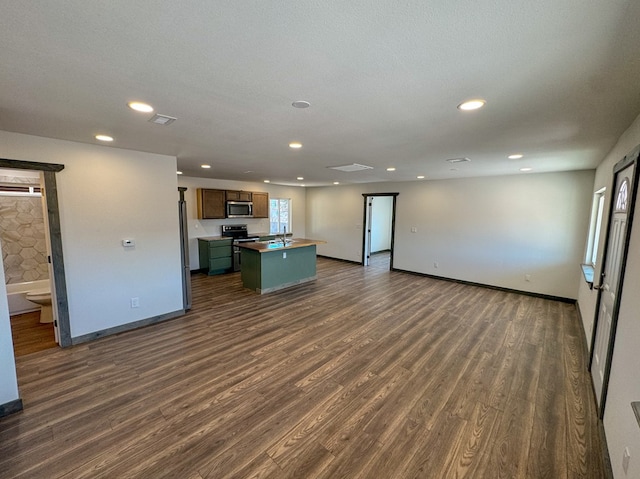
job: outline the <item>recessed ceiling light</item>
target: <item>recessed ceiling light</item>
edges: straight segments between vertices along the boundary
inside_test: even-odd
[[[390,167],[385,170],[391,172],[396,171],[396,168],[394,167]]]
[[[417,179],[424,179],[425,177],[424,175],[421,175],[417,176]]]
[[[524,167],[519,169],[521,170],[519,171],[525,172],[532,171],[532,168],[530,167]]]
[[[508,156],[508,159],[519,159],[523,158],[524,155],[522,154],[512,154]]]
[[[181,171],[177,171],[178,176],[179,175],[182,175],[184,173]]]
[[[141,112],[148,113],[154,111],[153,107],[145,103],[139,102],[129,102],[128,105],[130,108],[136,111]]]
[[[100,135],[96,135],[95,138],[100,141],[106,142],[110,142],[114,141],[114,138],[110,136],[106,135],[98,134]]]
[[[293,107],[296,108],[302,109],[310,107],[310,103],[307,101],[301,100],[297,100],[299,101],[294,101],[292,104]]]
[[[264,183],[270,183],[270,180],[264,180]]]
[[[296,178],[298,179],[296,180],[304,180],[304,177],[300,176]]]
[[[470,162],[471,160],[470,158],[466,157],[461,157],[457,158],[451,158],[446,160],[447,162],[454,163],[459,163]]]
[[[353,163],[353,164],[338,166],[331,166],[326,168],[333,169],[343,172],[352,172],[372,169],[374,168],[370,166]]]
[[[302,144],[298,142],[293,142],[289,144],[289,147],[293,149],[298,149],[302,148]]]
[[[335,185],[339,185],[340,183],[336,181],[332,183]]]
[[[473,99],[464,102],[458,105],[457,109],[464,111],[469,111],[478,109],[483,107],[486,103],[486,101],[482,99]]]
[[[202,168],[207,169],[211,168],[211,165],[206,164],[202,164],[201,167]]]

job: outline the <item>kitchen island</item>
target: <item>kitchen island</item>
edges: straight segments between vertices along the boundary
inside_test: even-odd
[[[260,294],[264,294],[307,282],[316,280],[316,245],[325,243],[325,241],[297,238],[287,239],[286,245],[280,240],[265,242],[252,242],[240,244],[241,252],[241,275],[243,286]]]

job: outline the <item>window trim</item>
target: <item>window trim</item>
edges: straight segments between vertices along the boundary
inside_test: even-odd
[[[598,255],[600,252],[600,240],[602,236],[603,221],[606,199],[606,186],[594,192],[593,196],[590,222],[584,261],[581,267],[585,281],[588,283],[590,289],[592,289],[593,285]]]
[[[595,267],[597,264],[597,257],[599,252],[599,246],[603,224],[603,220],[606,198],[606,186],[594,192],[593,199],[587,247],[585,255],[585,264]]]

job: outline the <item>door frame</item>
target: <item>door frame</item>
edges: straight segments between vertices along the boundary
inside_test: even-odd
[[[183,308],[186,312],[192,308],[192,293],[190,273],[189,248],[189,239],[187,229],[187,215],[185,193],[188,188],[186,187],[178,187],[179,195],[179,199],[178,203],[179,215],[180,240],[182,277],[183,295]]]
[[[56,294],[51,296],[55,298],[55,305],[57,312],[58,339],[60,347],[67,347],[72,345],[69,316],[68,299],[66,285],[60,219],[60,214],[57,191],[56,174],[64,169],[64,165],[58,164],[0,158],[0,168],[43,171],[45,193],[51,250],[51,259],[53,274],[52,283]]]
[[[611,329],[609,335],[600,403],[598,412],[600,419],[604,418],[604,413],[611,370],[620,305],[623,289],[626,266],[637,196],[639,175],[638,160],[640,149],[640,145],[614,165],[610,200],[608,210],[609,215],[607,220],[605,240],[602,256],[602,262],[600,268],[600,282],[597,288],[597,295],[590,347],[589,370],[591,375],[593,367],[595,344],[598,327],[602,293],[603,275],[606,270],[606,264],[609,246],[611,224],[616,201],[618,173],[633,165],[631,191],[629,191],[630,199],[627,215],[627,222],[620,266],[617,281],[617,289],[611,319]],[[592,380],[592,387],[595,387]],[[594,396],[596,393],[594,388]]]
[[[390,267],[389,270],[393,270],[394,249],[395,235],[395,227],[396,207],[398,192],[391,192],[387,193],[362,193],[364,205],[363,212],[363,220],[362,253],[361,264],[366,266],[366,246],[368,230],[366,229],[371,226],[368,221],[368,203],[367,201],[368,197],[393,197],[391,227]]]
[[[365,231],[365,239],[363,253],[363,266],[370,266],[371,248],[371,243],[373,215],[373,197],[368,196],[366,199],[366,211],[364,227]]]

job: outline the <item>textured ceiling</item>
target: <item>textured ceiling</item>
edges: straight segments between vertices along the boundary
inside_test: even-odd
[[[640,111],[640,3],[636,0],[592,1],[576,0],[376,1],[234,1],[192,0],[28,1],[0,0],[0,130],[92,143],[95,134],[104,133],[115,137],[112,146],[178,156],[178,166],[185,175],[291,184],[317,184],[415,180],[418,174],[432,179],[517,173],[525,165],[539,172],[594,168]],[[150,115],[133,112],[125,105],[132,100],[148,101],[159,113],[179,118],[167,127],[148,122]],[[487,100],[486,108],[473,112],[459,112],[458,103],[477,96]],[[326,168],[353,163],[373,166],[372,170],[348,173]],[[291,107],[293,100],[308,100],[312,107],[302,110]],[[444,160],[467,156],[472,162],[453,165]],[[521,152],[526,156],[520,160],[507,160],[506,155]],[[302,141],[303,149],[290,150],[289,141]],[[199,168],[202,162],[213,165],[209,171]]]

